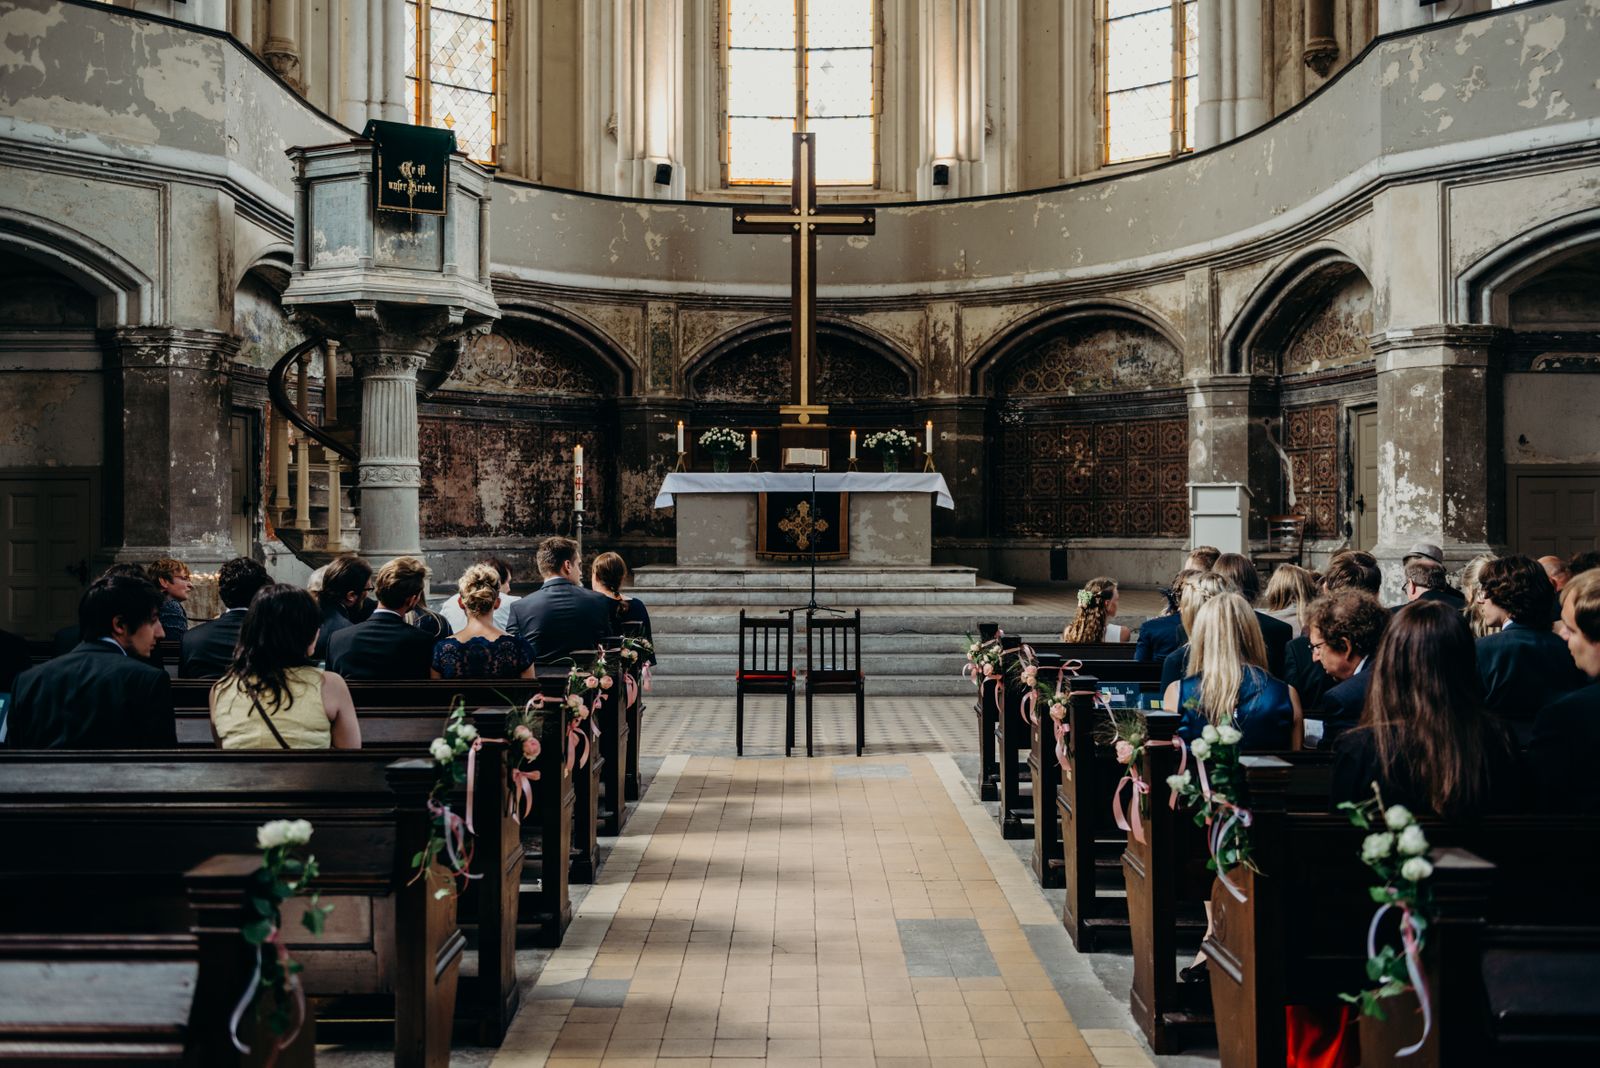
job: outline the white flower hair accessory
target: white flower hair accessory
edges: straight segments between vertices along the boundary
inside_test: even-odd
[[[1078,591],[1076,597],[1078,606],[1081,610],[1087,608],[1095,601],[1095,596],[1092,592],[1085,588]]]

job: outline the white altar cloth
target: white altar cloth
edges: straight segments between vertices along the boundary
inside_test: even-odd
[[[943,475],[936,472],[815,472],[785,472],[672,472],[665,477],[654,503],[657,509],[673,506],[675,494],[752,493],[801,493],[811,491],[813,476],[817,492],[872,493],[932,493],[939,508],[954,509],[954,503]]]

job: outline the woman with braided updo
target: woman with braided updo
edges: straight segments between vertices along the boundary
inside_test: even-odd
[[[1090,579],[1077,594],[1078,613],[1062,632],[1061,641],[1074,644],[1107,642],[1121,643],[1133,640],[1133,630],[1108,621],[1117,614],[1119,593],[1116,581],[1105,576]]]
[[[534,652],[526,639],[507,633],[495,624],[494,613],[500,602],[500,575],[493,566],[476,563],[458,579],[458,598],[466,616],[466,624],[459,630],[435,644],[431,677],[445,679],[532,678],[534,673]]]

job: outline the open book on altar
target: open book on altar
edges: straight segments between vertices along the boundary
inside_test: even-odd
[[[782,468],[786,470],[802,470],[817,469],[825,471],[829,468],[829,448],[785,447],[782,451]]]

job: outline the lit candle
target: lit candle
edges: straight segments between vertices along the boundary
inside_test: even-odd
[[[750,455],[752,460],[758,460],[758,431],[752,429],[751,436],[751,450]]]
[[[684,424],[682,420],[677,421],[677,451],[681,454],[685,451],[684,442]]]
[[[931,453],[933,434],[933,424],[931,420],[927,420],[925,430],[925,452]]]
[[[857,459],[857,432],[853,428],[850,433],[850,452],[849,457],[852,461]]]
[[[575,510],[582,512],[584,505],[583,446],[577,445],[574,451],[574,478]]]

